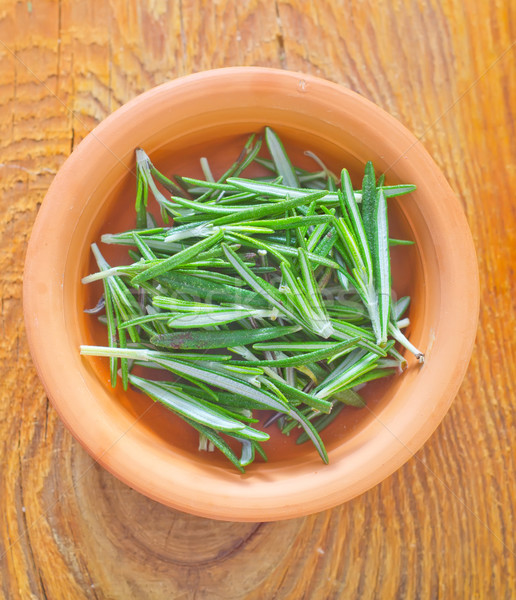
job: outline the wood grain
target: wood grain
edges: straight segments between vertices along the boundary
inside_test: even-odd
[[[1,288],[0,401],[0,594],[7,599],[239,599],[413,599],[510,599],[516,597],[515,522],[515,388],[516,142],[514,111],[516,104],[516,5],[508,0],[493,2],[450,0],[348,0],[280,0],[268,3],[255,0],[169,0],[85,2],[74,0],[26,2],[0,1],[0,284]],[[482,286],[482,302],[476,350],[461,391],[439,430],[416,456],[380,486],[339,508],[302,519],[270,524],[213,522],[172,511],[139,495],[98,467],[69,435],[49,405],[31,363],[23,328],[21,290],[24,252],[35,215],[54,174],[76,144],[104,117],[143,90],[183,74],[229,65],[267,65],[314,73],[352,88],[382,106],[420,136],[463,203],[477,247]]]

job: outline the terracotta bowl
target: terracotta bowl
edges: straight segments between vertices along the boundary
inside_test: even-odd
[[[24,305],[27,333],[34,362],[51,401],[68,429],[96,460],[117,477],[150,498],[186,512],[217,519],[259,521],[298,517],[336,506],[373,487],[396,470],[420,448],[443,419],[465,374],[475,337],[479,299],[476,261],[472,240],[461,206],[432,159],[413,135],[387,113],[355,93],[329,82],[297,73],[259,68],[230,68],[190,75],[150,90],[116,111],[83,140],[58,173],[43,203],[31,237],[25,266]],[[95,270],[89,247],[105,231],[115,232],[134,223],[134,149],[143,146],[158,167],[169,174],[199,175],[199,157],[206,156],[217,173],[233,162],[249,132],[261,130],[265,124],[273,127],[281,135],[296,164],[317,169],[303,151],[312,150],[336,172],[346,165],[359,188],[365,161],[372,160],[378,172],[387,171],[387,183],[416,183],[416,193],[390,201],[390,218],[395,234],[410,236],[417,245],[395,250],[394,290],[412,296],[410,339],[427,354],[423,368],[412,362],[406,373],[369,388],[367,409],[346,409],[325,436],[331,463],[326,467],[310,445],[297,446],[289,439],[272,439],[265,447],[271,460],[255,464],[242,476],[217,453],[198,452],[196,436],[170,413],[136,392],[125,393],[109,386],[107,361],[79,356],[80,343],[106,344],[105,332],[82,310],[95,304],[100,289],[81,284],[81,277]]]

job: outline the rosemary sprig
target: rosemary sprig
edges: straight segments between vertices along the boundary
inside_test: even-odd
[[[346,406],[359,408],[365,405],[356,388],[370,381],[389,376],[406,367],[407,359],[393,346],[397,342],[422,361],[424,357],[401,330],[411,322],[405,315],[410,299],[391,300],[390,246],[412,242],[389,238],[387,198],[413,191],[413,185],[384,186],[383,177],[377,182],[372,163],[367,163],[361,191],[353,188],[350,175],[344,168],[339,181],[317,156],[309,153],[321,171],[311,173],[293,165],[278,134],[268,127],[262,133],[270,158],[260,156],[262,137],[252,134],[234,163],[219,177],[205,156],[200,159],[205,180],[166,175],[157,170],[143,149],[137,149],[136,229],[102,236],[103,243],[128,245],[132,264],[110,267],[96,245],[91,246],[100,271],[83,278],[84,283],[102,280],[105,314],[98,318],[107,325],[108,346],[81,346],[81,354],[109,357],[111,384],[134,387],[168,409],[199,433],[200,449],[219,449],[240,472],[260,455],[266,461],[262,446],[269,438],[257,418],[261,410],[269,412],[268,424],[276,420],[284,434],[299,430],[298,443],[310,440],[325,463],[329,459],[319,432],[332,423]],[[240,177],[253,162],[269,170],[269,176],[253,179]],[[163,224],[158,225],[146,208],[149,192],[160,205]],[[147,374],[158,371],[171,377],[156,379]]]

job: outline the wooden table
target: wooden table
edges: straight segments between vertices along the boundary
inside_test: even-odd
[[[514,114],[516,107],[516,3],[506,0],[498,2],[453,0],[311,0],[220,0],[84,1],[72,0],[4,1],[0,3],[0,280],[1,284],[0,407],[0,596],[6,599],[275,599],[510,599],[516,597],[515,524],[515,396],[516,136]],[[481,275],[482,299],[477,344],[465,382],[444,422],[423,449],[393,476],[367,493],[338,508],[306,518],[269,524],[215,522],[172,511],[134,492],[95,464],[64,428],[46,398],[31,363],[24,332],[21,293],[24,254],[34,218],[52,178],[71,151],[90,129],[127,100],[155,85],[184,74],[227,65],[262,65],[305,71],[348,86],[379,104],[420,136],[463,203],[475,239]]]

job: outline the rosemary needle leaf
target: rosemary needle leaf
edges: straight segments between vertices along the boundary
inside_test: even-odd
[[[244,329],[223,331],[224,330],[209,331],[194,331],[176,332],[156,335],[150,338],[151,343],[159,347],[186,350],[201,350],[234,347],[277,338],[299,331],[300,326],[276,326],[248,330]]]
[[[185,351],[176,353],[172,352],[168,352],[167,357],[174,359],[184,360],[201,361],[215,361],[220,362],[231,361],[231,356],[227,354],[212,354],[204,353],[184,352]]]
[[[178,195],[182,196],[184,193],[184,191],[168,178],[159,171],[150,163],[150,172],[153,177],[170,193],[177,196]]]
[[[405,296],[400,298],[392,304],[391,310],[392,318],[395,322],[396,321],[400,320],[408,308],[411,300],[410,296]]]
[[[380,336],[376,340],[379,345],[385,345],[387,341],[388,326],[389,322],[391,301],[390,260],[388,230],[387,205],[385,196],[382,189],[379,191],[375,216],[376,220],[375,235],[375,283],[378,296],[378,302],[380,325]]]
[[[276,133],[269,127],[265,127],[265,140],[278,174],[280,175],[287,186],[299,188],[299,180],[290,160],[286,152],[282,142]]]
[[[265,343],[257,343],[253,344],[253,350],[278,351],[285,351],[306,352],[325,349],[330,350],[334,349],[339,342],[317,341],[290,342],[276,341],[275,342]]]
[[[268,460],[267,456],[265,452],[259,443],[254,442],[253,444],[255,448],[255,451],[258,452],[264,461],[267,462]]]
[[[254,446],[251,441],[247,440],[242,440],[242,452],[241,457],[239,462],[242,467],[248,466],[249,464],[253,462],[255,455],[255,451]]]
[[[240,395],[246,396],[252,400],[259,402],[267,408],[281,412],[286,412],[290,408],[283,401],[269,393],[263,391],[252,385],[245,382],[241,379],[228,375],[224,375],[216,371],[195,365],[195,367],[179,360],[161,359],[158,358],[153,361],[167,369],[180,375],[187,375],[209,384]]]
[[[122,319],[120,314],[115,304],[115,311],[116,319],[118,326],[118,332],[119,348],[127,348],[127,331],[119,326],[122,321]],[[126,358],[122,358],[120,362],[120,372],[122,380],[123,388],[126,392],[128,388],[128,377],[129,371],[128,362]]]
[[[295,198],[288,197],[284,200],[265,204],[257,208],[252,208],[236,213],[220,217],[214,220],[212,224],[217,226],[249,220],[256,220],[262,217],[280,213],[284,213],[292,208],[307,204],[315,200],[323,198],[328,192],[322,191]]]
[[[366,235],[371,251],[374,255],[375,251],[374,245],[375,241],[374,231],[375,229],[375,216],[377,200],[377,193],[375,173],[372,163],[369,161],[366,165],[364,179],[363,177],[362,198],[361,211]]]
[[[344,389],[334,394],[333,399],[341,403],[346,405],[351,406],[358,408],[362,408],[366,406],[366,404],[362,398],[355,390],[348,388],[349,389]],[[357,383],[352,384],[355,386],[359,384],[358,381],[361,378],[358,378]],[[371,371],[371,373],[375,371]],[[368,373],[366,376],[370,374]]]
[[[252,419],[232,409],[221,405],[218,400],[205,393],[204,397],[201,388],[190,386],[176,382],[160,381],[156,382],[160,387],[178,394],[181,397],[188,399],[192,396],[208,407],[227,417],[241,421],[244,425],[243,429],[238,430],[238,435],[251,439],[255,439],[261,441],[266,441],[269,437],[263,432],[252,429],[251,431],[246,430],[246,424],[253,423],[257,423],[259,419]]]
[[[256,429],[248,425],[244,425],[242,429],[231,432],[227,432],[232,436],[250,440],[256,442],[264,442],[269,440],[270,436],[266,433],[262,431]]]
[[[373,353],[368,353],[363,357],[335,377],[330,375],[329,381],[325,380],[314,390],[314,393],[317,397],[325,399],[331,396],[348,385],[358,377],[366,372],[375,368],[375,364],[378,359],[377,355]]]
[[[137,170],[143,177],[146,184],[145,188],[150,188],[157,202],[160,203],[160,201],[166,199],[158,189],[153,179],[151,172],[152,164],[147,154],[140,148],[136,148],[136,158]],[[146,228],[146,218],[145,223],[142,228]]]
[[[135,327],[140,325],[144,323],[153,323],[157,321],[161,321],[170,319],[173,315],[173,313],[153,313],[151,314],[143,315],[129,320],[121,323],[118,325],[119,329],[124,329],[128,327]]]
[[[332,423],[340,413],[345,406],[342,404],[338,404],[332,409],[331,413],[321,415],[317,420],[312,422],[313,427],[320,433],[322,431]],[[302,432],[298,437],[295,444],[302,444],[306,442],[310,439],[306,432]]]
[[[241,191],[253,192],[258,195],[275,198],[306,198],[313,194],[313,190],[287,186],[278,184],[241,178],[229,178],[226,183]],[[325,191],[321,196],[325,198],[325,203],[337,203],[337,194]]]
[[[252,134],[245,145],[241,154],[237,160],[222,176],[219,180],[219,182],[224,182],[228,177],[237,176],[251,164],[256,158],[262,146],[262,138],[260,137],[254,142],[257,134]]]
[[[159,308],[179,312],[194,312],[198,313],[203,312],[212,312],[216,310],[223,310],[222,307],[214,304],[180,299],[176,298],[170,298],[166,296],[158,295],[152,299],[153,306]]]
[[[133,230],[132,236],[135,243],[143,258],[147,260],[156,260],[156,255],[150,248],[147,244],[142,236],[138,235],[139,234]]]
[[[195,298],[206,299],[210,300],[215,303],[230,303],[261,308],[265,308],[270,304],[259,294],[254,291],[247,290],[240,286],[238,287],[224,283],[206,281],[205,279],[200,279],[196,269],[195,274],[188,274],[183,272],[171,271],[159,277],[159,281],[168,288],[181,295],[190,295]]]
[[[280,293],[276,290],[272,292],[274,288],[258,277],[247,267],[244,264],[235,252],[224,243],[222,245],[227,258],[241,277],[258,293],[264,297],[269,303],[279,309],[280,313],[290,320],[304,327],[305,323],[285,307]]]
[[[186,422],[204,436],[220,451],[227,457],[230,461],[242,474],[246,472],[240,463],[240,461],[231,448],[223,438],[209,427],[202,425],[194,420],[183,417]]]
[[[239,288],[244,285],[244,281],[241,278],[214,271],[207,271],[200,269],[195,269],[195,273],[194,280],[200,278],[214,282],[232,286]],[[174,272],[184,274],[192,276],[191,270],[189,274],[188,269],[178,269]]]
[[[131,281],[131,285],[137,285],[162,274],[187,262],[198,255],[202,251],[212,247],[221,240],[224,235],[224,231],[219,231],[211,236],[173,255],[169,258],[165,259],[158,264],[152,266],[134,277]]]
[[[275,248],[269,244],[260,240],[238,233],[234,233],[227,237],[232,241],[236,241],[242,243],[243,246],[247,246],[256,248],[263,251],[267,252],[274,256],[280,263],[286,260],[285,256],[279,251]]]
[[[202,203],[198,201],[192,201],[184,198],[172,196],[173,202],[167,201],[163,205],[172,213],[176,212],[180,213],[176,204],[182,207],[193,209],[198,214],[206,213],[203,218],[208,219],[212,215],[218,216],[225,215],[230,215],[234,213],[241,213],[253,209],[258,209],[261,205],[257,205],[252,207],[247,206],[241,207],[230,205],[232,206],[226,206],[218,204],[214,204]]]
[[[374,368],[353,380],[349,388],[344,388],[333,397],[347,404],[351,404],[352,397],[347,394],[354,391],[351,389],[362,385],[371,381],[391,376],[396,373],[396,369],[390,368]],[[358,404],[352,404],[359,407],[366,406],[362,399]]]
[[[322,300],[321,292],[317,282],[310,262],[308,258],[308,253],[303,248],[299,248],[299,261],[305,289],[307,290],[309,299],[316,314],[316,323],[312,325],[323,338],[327,338],[331,336],[334,331],[327,312]]]
[[[104,291],[103,298],[104,298],[106,321],[109,348],[117,348],[117,340],[116,336],[117,330],[117,326],[113,303],[112,300],[110,287],[105,279],[103,281]],[[118,367],[118,357],[110,356],[110,379],[112,388],[116,387]],[[98,265],[102,270],[102,262],[98,260]]]
[[[330,357],[334,354],[338,353],[344,350],[350,349],[356,346],[359,338],[358,337],[336,344],[332,344],[328,347],[315,350],[315,351],[285,358],[268,360],[248,361],[236,361],[232,360],[231,364],[239,365],[260,366],[268,366],[285,367],[303,365],[322,360]]]
[[[415,244],[415,242],[411,240],[405,240],[399,239],[389,238],[389,245],[390,247],[397,246],[411,246]]]
[[[416,186],[412,184],[404,184],[388,186],[380,185],[379,187],[383,190],[386,197],[392,197],[407,194],[415,190]]]
[[[308,188],[301,188],[285,186],[280,184],[241,178],[228,178],[227,184],[223,189],[232,190],[238,189],[242,191],[252,192],[257,195],[261,195],[271,197],[283,198],[287,196],[294,197],[305,196],[313,192]],[[409,193],[416,189],[415,185],[407,184],[400,184],[402,185],[382,186],[386,197],[390,197],[397,196]],[[324,199],[325,206],[336,206],[340,203],[336,192],[328,191]],[[363,190],[358,191],[354,191],[357,202],[362,202],[364,193]],[[206,182],[199,182],[206,186],[213,185]]]
[[[262,318],[275,316],[271,310],[245,309],[237,309],[231,310],[227,309],[225,310],[217,310],[208,312],[184,314],[173,317],[167,321],[167,325],[172,328],[189,328],[212,327],[223,324],[239,321],[246,318]]]
[[[107,280],[103,280],[104,287],[105,307],[107,322],[108,342],[110,347],[117,348],[116,339],[116,322],[111,293]],[[110,378],[112,387],[116,386],[117,379],[118,361],[117,357],[110,357]]]
[[[307,217],[301,216],[297,216],[284,218],[242,222],[241,226],[266,227],[274,230],[278,230],[296,228],[302,225],[305,226],[310,226],[323,224],[324,225],[331,221],[334,218],[330,215],[315,215]]]
[[[327,464],[329,461],[326,449],[317,431],[307,418],[294,406],[288,414],[301,425],[307,435],[311,440],[316,448],[323,461]]]
[[[235,187],[226,183],[220,182],[212,182],[204,180],[183,176],[177,178],[185,185],[185,187],[189,186],[189,189],[199,187],[221,192],[235,192]]]
[[[364,264],[368,273],[372,276],[373,269],[370,248],[367,238],[363,222],[355,199],[351,181],[348,171],[344,168],[341,173],[342,189],[342,193],[345,205],[349,216],[353,231],[359,247]]]
[[[418,360],[422,365],[425,360],[425,356],[423,352],[422,352],[411,343],[396,325],[389,323],[388,326],[388,330],[391,336],[403,346],[409,350]]]
[[[303,403],[312,408],[320,411],[324,413],[329,413],[332,408],[331,402],[314,396],[296,388],[282,381],[278,380],[273,383],[284,393],[288,400],[292,403],[296,401]]]
[[[352,264],[353,268],[357,269],[364,273],[365,277],[368,278],[369,274],[366,268],[359,246],[355,237],[343,218],[342,217],[335,219],[335,226],[338,234],[346,248],[352,260]]]
[[[244,424],[231,418],[228,418],[219,411],[208,407],[206,403],[192,397],[189,398],[178,392],[174,393],[170,390],[165,389],[157,382],[144,379],[135,375],[131,374],[129,378],[130,383],[150,396],[154,401],[158,401],[174,412],[190,418],[195,421],[221,431],[236,431],[244,429]]]
[[[333,216],[336,210],[332,209],[333,214],[321,215],[326,217],[328,221],[321,221],[313,230],[311,234],[310,234],[306,243],[306,251],[312,252],[317,246],[317,245],[328,228],[329,222],[333,220]],[[305,217],[305,223],[312,220],[316,218],[317,214],[315,217]],[[308,225],[316,224],[312,222]]]
[[[326,257],[329,253],[337,241],[338,237],[336,230],[333,226],[325,235],[313,251],[313,254],[322,257]]]

